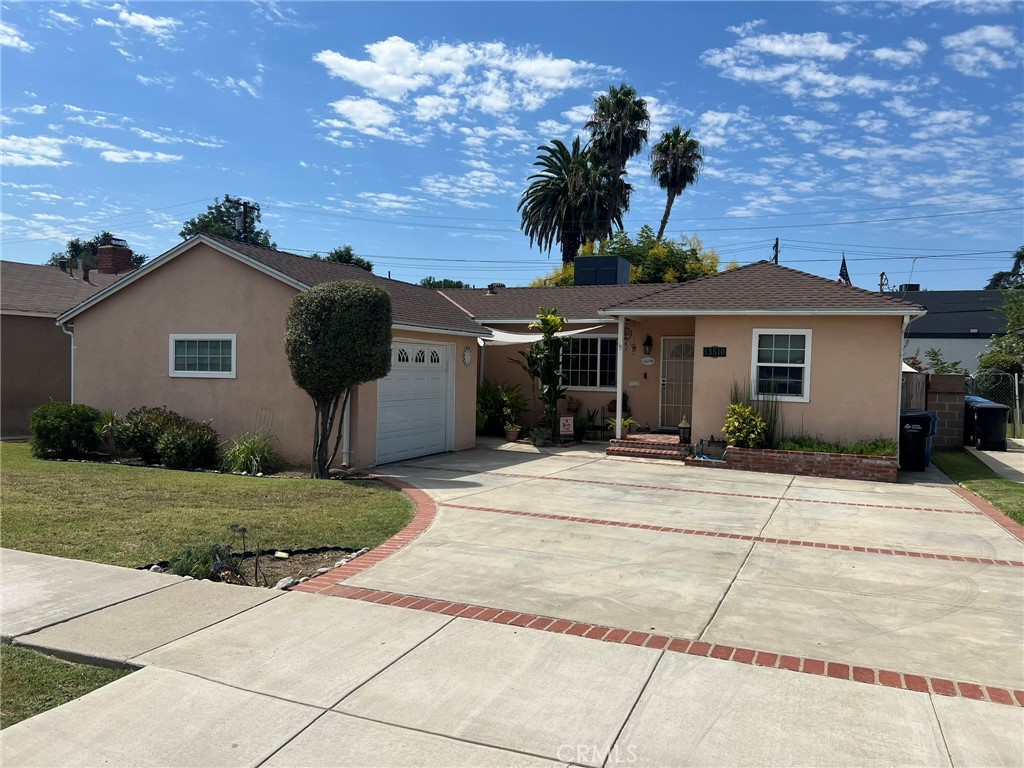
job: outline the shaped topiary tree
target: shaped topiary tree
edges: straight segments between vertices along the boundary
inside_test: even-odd
[[[385,377],[391,370],[391,335],[392,317],[390,296],[383,288],[359,281],[345,281],[318,285],[298,295],[293,301],[287,317],[285,347],[293,380],[313,400],[315,417],[310,477],[326,478],[340,446],[345,408],[356,385]]]

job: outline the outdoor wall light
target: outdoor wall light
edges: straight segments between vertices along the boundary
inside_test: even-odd
[[[650,355],[652,351],[653,347],[653,342],[652,337],[648,334],[645,339],[643,343],[643,351],[645,355]]]
[[[689,445],[691,440],[691,426],[684,415],[684,417],[678,426],[679,436],[680,445]]]

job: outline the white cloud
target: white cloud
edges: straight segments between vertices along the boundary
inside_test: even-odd
[[[570,122],[574,126],[578,126],[582,127],[591,117],[594,110],[593,103],[586,105],[579,105],[562,112],[561,116]]]
[[[422,209],[424,201],[418,198],[406,195],[399,195],[391,193],[381,193],[363,192],[358,194],[359,198],[365,202],[367,208],[383,213],[394,213]]]
[[[395,112],[389,107],[376,100],[367,98],[346,98],[330,103],[331,108],[343,119],[345,126],[373,136],[384,136],[384,129],[391,125],[395,119]]]
[[[137,74],[136,77],[136,81],[145,86],[158,86],[170,89],[175,81],[175,76],[148,76]]]
[[[421,183],[422,190],[426,193],[466,208],[488,208],[494,206],[480,198],[517,192],[519,187],[516,183],[503,179],[492,171],[473,170],[461,175],[435,174],[424,178]]]
[[[967,110],[951,110],[947,109],[925,113],[918,122],[920,128],[912,133],[911,137],[915,139],[926,139],[936,137],[952,135],[966,135],[975,133],[977,128],[988,123],[990,118],[986,115],[976,115],[972,112]]]
[[[764,124],[750,116],[749,109],[745,106],[741,106],[734,112],[710,110],[699,115],[692,134],[706,148],[750,146],[755,143],[760,133],[764,128]]]
[[[956,34],[943,37],[941,42],[944,48],[951,51],[946,60],[958,71],[965,75],[975,77],[988,77],[990,70],[1012,69],[1016,67],[1022,55],[1022,48],[1018,42],[1015,30],[1007,26],[980,25]]]
[[[792,115],[786,115],[779,118],[779,120],[785,127],[789,129],[798,140],[807,143],[811,143],[817,141],[822,132],[828,130],[828,126],[826,126],[813,120]]]
[[[71,164],[64,156],[62,146],[65,142],[59,138],[39,136],[33,137],[6,136],[0,138],[0,164],[11,166],[41,166],[56,167]]]
[[[746,37],[753,30],[767,23],[765,19],[755,19],[739,25],[726,27],[726,31],[736,34],[742,37]]]
[[[241,95],[242,91],[254,98],[261,98],[260,88],[262,87],[265,68],[262,64],[258,64],[256,74],[249,80],[232,76],[227,76],[220,78],[207,75],[197,70],[192,74],[205,80],[217,89],[230,91],[235,95]]]
[[[35,104],[30,106],[13,108],[9,111],[12,113],[22,113],[34,115],[40,115],[46,112],[47,107],[44,105]]]
[[[102,151],[100,155],[105,161],[116,163],[156,163],[177,162],[184,158],[180,155],[176,155],[160,152],[151,152],[147,151],[114,149]]]
[[[172,39],[176,30],[183,22],[171,17],[154,17],[139,13],[122,10],[118,14],[119,21],[124,25],[130,28],[136,29],[162,42],[167,42]]]
[[[451,134],[456,125],[446,117],[454,115],[464,118],[470,113],[477,112],[507,120],[510,113],[536,111],[556,96],[570,89],[594,85],[606,77],[620,75],[619,70],[586,62],[556,57],[531,48],[513,48],[501,42],[467,43],[413,43],[396,35],[365,46],[366,57],[353,57],[334,50],[321,50],[312,59],[322,65],[330,77],[346,81],[362,89],[362,96],[348,96],[343,102],[372,102],[374,115],[384,114],[380,108],[385,102],[390,106],[388,130],[383,132],[379,123],[370,123],[371,132],[360,131],[376,137],[413,141],[410,137],[423,134],[423,127],[405,127],[407,120],[430,124],[438,130]],[[347,116],[352,128],[367,123]],[[327,140],[340,140],[340,133],[328,136]]]
[[[744,34],[735,46],[724,50],[739,58],[749,54],[766,54],[788,58],[843,60],[858,45],[859,41],[833,42],[828,33],[820,32],[797,34],[788,33],[760,35],[749,37]]]
[[[883,106],[889,107],[897,116],[907,119],[914,119],[925,112],[922,108],[911,105],[904,97],[896,95],[891,100],[882,102]]]
[[[869,133],[879,133],[885,130],[889,124],[887,120],[879,113],[872,110],[868,110],[858,114],[853,122],[854,125]]]
[[[928,44],[916,38],[906,38],[902,49],[898,49],[883,47],[867,52],[879,62],[898,68],[920,64],[923,56],[928,51]]]
[[[538,135],[542,136],[555,138],[564,136],[573,130],[573,126],[553,119],[540,121],[537,125],[537,131]]]
[[[81,26],[77,18],[61,12],[50,9],[47,13],[54,25],[61,29],[80,28]]]
[[[29,193],[31,197],[43,202],[52,203],[64,199],[61,195],[53,193],[49,193],[38,191],[34,191]]]
[[[9,47],[26,52],[31,52],[35,47],[23,39],[20,32],[13,26],[0,21],[0,47]]]

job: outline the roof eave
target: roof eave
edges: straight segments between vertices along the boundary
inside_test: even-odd
[[[483,328],[479,331],[473,331],[462,329],[456,329],[439,326],[421,325],[409,323],[393,323],[392,330],[432,333],[439,333],[476,338],[490,338],[492,335],[489,330]]]
[[[626,315],[637,316],[661,316],[668,317],[677,316],[681,317],[694,316],[752,316],[761,315],[806,316],[810,315],[849,316],[871,315],[878,316],[908,316],[919,317],[926,314],[926,310],[902,309],[861,309],[857,308],[835,309],[795,309],[791,310],[749,309],[698,310],[688,309],[648,309],[640,307],[601,309],[600,314],[613,317]]]

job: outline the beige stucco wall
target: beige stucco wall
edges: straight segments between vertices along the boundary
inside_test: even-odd
[[[648,425],[653,431],[659,428],[660,388],[660,348],[662,336],[693,336],[695,324],[693,317],[650,318],[627,321],[627,326],[633,334],[627,343],[623,363],[623,377],[632,415],[640,425]],[[484,376],[493,381],[520,384],[523,392],[529,397],[531,390],[526,374],[508,358],[518,358],[517,351],[526,349],[528,345],[516,346],[490,346],[486,348],[484,362]],[[583,411],[607,407],[616,395],[614,388],[595,389],[570,389],[569,394],[581,401]],[[644,356],[642,345],[647,334],[652,336],[655,365],[644,366],[640,363]],[[617,320],[609,319],[600,329],[586,335],[600,335],[614,338],[617,333]],[[492,325],[497,329],[517,333],[529,333],[524,325]],[[593,327],[595,323],[570,323],[565,326],[565,331]],[[609,412],[607,417],[614,417],[614,412]],[[527,414],[526,421],[532,420]]]
[[[791,435],[804,433],[829,440],[850,441],[880,436],[897,437],[901,357],[902,321],[900,317],[850,317],[830,316],[808,317],[751,316],[715,317],[697,317],[693,424],[695,440],[714,434],[720,437],[733,383],[745,384],[751,375],[753,328],[812,329],[810,403],[784,403],[781,408],[783,434]],[[703,346],[725,346],[728,355],[723,358],[703,358]]]
[[[260,409],[271,409],[280,453],[290,464],[308,466],[312,441],[313,409],[309,397],[292,382],[283,345],[286,313],[297,290],[201,243],[74,318],[77,348],[75,375],[77,401],[123,413],[139,405],[164,406],[190,417],[210,421],[223,438],[255,429]],[[180,378],[168,376],[169,334],[236,333],[236,379]],[[376,383],[359,388],[351,408],[353,465],[368,466],[374,464],[376,438]],[[457,428],[456,447],[471,447],[475,438],[472,430],[474,399],[468,397],[456,398]],[[464,385],[464,375],[456,383]]]
[[[855,317],[702,316],[698,317],[649,317],[627,321],[633,337],[627,342],[623,365],[623,379],[634,419],[656,431],[660,423],[661,338],[667,336],[694,336],[695,347],[692,427],[694,440],[720,434],[734,381],[742,386],[750,381],[753,328],[811,328],[812,334],[811,399],[810,403],[785,403],[782,408],[784,430],[789,434],[804,432],[827,439],[854,440],[882,435],[896,437],[900,375],[902,320],[898,317]],[[507,359],[526,346],[496,346],[485,349],[484,376],[492,380],[520,384],[524,393],[530,393],[530,384],[521,369]],[[570,390],[570,394],[582,401],[584,410],[606,406],[616,393],[611,390]],[[641,346],[646,335],[652,336],[655,365],[643,367]],[[728,349],[725,358],[703,358],[703,346],[723,346]],[[594,334],[616,335],[616,322],[612,320]],[[527,333],[524,325],[494,325],[503,331]],[[594,324],[569,324],[567,330]]]
[[[55,325],[53,317],[33,317],[5,314],[0,319],[0,429],[3,435],[26,435],[28,431],[30,413],[35,407],[50,401],[69,401],[71,393],[71,339]]]

